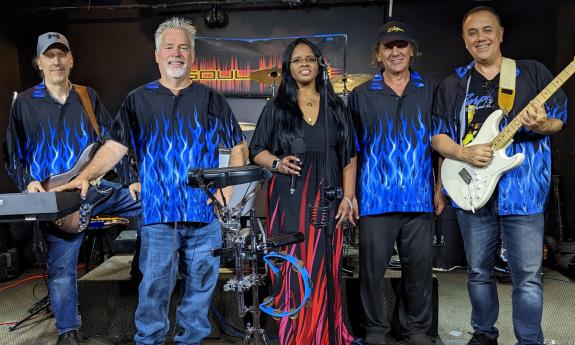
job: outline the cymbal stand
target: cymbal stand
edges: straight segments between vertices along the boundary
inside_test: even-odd
[[[272,98],[274,98],[276,93],[276,80],[279,75],[275,68],[274,69],[270,74],[271,75],[269,76],[273,78],[272,85]]]
[[[343,83],[343,94],[344,96],[348,96],[350,92],[347,88],[347,73],[344,73],[344,78],[342,79]]]

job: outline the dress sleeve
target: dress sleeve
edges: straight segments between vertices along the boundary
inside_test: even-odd
[[[357,142],[355,128],[352,115],[350,113],[348,108],[344,108],[342,110],[346,128],[346,141],[341,145],[342,149],[340,152],[340,160],[342,163],[342,168],[348,165],[351,159],[356,156],[357,148]]]
[[[280,151],[279,144],[276,134],[277,131],[276,126],[276,122],[274,118],[274,108],[273,101],[269,101],[264,107],[260,115],[249,147],[250,155],[250,161],[253,162],[253,158],[263,151],[267,150],[276,155],[283,155]]]

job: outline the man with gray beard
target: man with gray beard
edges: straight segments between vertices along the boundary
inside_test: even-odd
[[[175,285],[178,268],[184,284],[184,294],[178,307],[176,318],[180,331],[172,340],[178,344],[198,344],[211,332],[207,314],[219,271],[219,257],[211,256],[211,249],[221,247],[221,229],[206,195],[201,189],[189,187],[187,183],[188,170],[195,168],[218,168],[218,145],[231,148],[230,166],[243,165],[247,159],[247,147],[241,129],[224,97],[216,91],[188,79],[194,56],[194,41],[196,29],[188,19],[173,18],[161,23],[155,34],[156,56],[161,78],[132,91],[123,102],[106,143],[97,153],[91,164],[75,179],[61,189],[81,188],[84,195],[91,178],[107,170],[123,157],[130,147],[136,152],[141,184],[142,215],[140,267],[143,277],[139,290],[139,303],[135,316],[137,332],[134,339],[137,344],[163,344],[170,327],[168,315],[170,297]],[[232,188],[228,187],[217,193],[218,199],[222,194],[230,201]]]

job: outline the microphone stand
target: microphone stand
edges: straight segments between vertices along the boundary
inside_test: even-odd
[[[325,248],[324,267],[327,277],[327,312],[328,318],[329,340],[329,345],[334,345],[337,343],[335,329],[335,289],[333,275],[333,244],[334,228],[333,219],[334,217],[332,203],[343,196],[341,188],[332,187],[329,174],[327,174],[321,184],[320,199],[317,205],[313,205],[310,209],[310,222],[320,231],[324,231],[325,235]],[[325,144],[324,167],[325,171],[330,171],[327,169],[329,150],[328,107],[327,84],[329,81],[327,67],[321,56],[318,61],[323,68],[323,79],[324,83],[320,95],[323,93],[324,109],[324,130]]]

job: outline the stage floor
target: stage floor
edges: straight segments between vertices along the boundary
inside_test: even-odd
[[[9,332],[9,326],[14,322],[28,315],[28,308],[39,298],[45,296],[46,290],[38,269],[21,275],[18,279],[0,284],[0,345],[54,345],[57,337],[54,327],[54,319],[47,314],[40,315],[14,331]],[[464,270],[457,269],[450,272],[435,272],[439,282],[439,338],[435,344],[466,344],[470,337],[471,328],[469,324],[470,307],[466,287],[466,275]],[[575,319],[573,315],[575,308],[575,282],[555,271],[546,270],[544,274],[544,287],[545,301],[543,319],[543,328],[548,344],[575,344]],[[515,343],[511,318],[511,284],[498,284],[500,299],[500,314],[497,326],[500,331],[499,343],[503,345],[511,345]],[[90,339],[89,344],[132,344],[131,339],[109,338]],[[202,344],[227,344],[239,342],[238,338],[224,338],[206,341]],[[127,262],[127,257],[113,257],[118,262]],[[102,267],[98,267],[91,275],[102,273]],[[110,274],[121,276],[121,272],[115,271]]]

